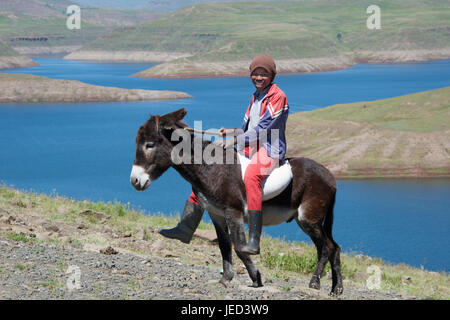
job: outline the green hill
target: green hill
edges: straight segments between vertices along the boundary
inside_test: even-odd
[[[256,54],[263,52],[270,53],[276,59],[298,59],[336,56],[351,53],[355,60],[365,60],[367,52],[382,51],[391,51],[443,49],[449,48],[450,8],[445,0],[427,1],[408,0],[396,1],[349,1],[316,0],[318,1],[274,2],[232,2],[204,3],[183,8],[160,19],[133,27],[117,30],[85,45],[82,50],[128,51],[141,50],[164,52],[184,52],[194,54],[182,62],[220,62],[249,60]],[[369,16],[366,12],[367,6],[377,4],[381,9],[381,30],[369,30],[366,25],[366,21]]]
[[[0,40],[0,56],[3,57],[10,57],[19,56],[19,53],[2,42]]]
[[[329,168],[338,178],[385,177],[450,177],[450,87],[445,88],[376,101],[337,105],[309,112],[301,112],[290,115],[287,128],[288,156],[304,156],[320,162]]]
[[[100,8],[91,3],[80,4],[76,1],[62,0],[2,0],[2,6],[1,10],[2,14],[20,14],[32,17],[54,17],[67,18],[66,10],[71,5],[79,5],[81,9],[82,21],[95,25],[113,26],[132,25],[150,21],[156,17],[160,17],[162,13],[159,13],[154,10],[147,10],[143,9],[137,10],[126,9]]]
[[[82,4],[87,6],[91,6],[105,8],[130,9],[144,9],[161,12],[170,12],[175,11],[183,7],[200,3],[209,2],[231,2],[237,0],[75,0],[76,3]],[[241,0],[239,1],[247,2],[251,1],[255,2],[268,1],[266,0]],[[280,1],[288,1],[286,0],[277,0]],[[303,0],[296,0],[299,1],[305,1]]]
[[[72,51],[84,44],[110,32],[120,26],[128,26],[148,21],[160,17],[160,13],[143,10],[132,10],[104,9],[89,7],[81,7],[81,30],[69,30],[66,25],[67,16],[66,11],[68,6],[74,4],[72,1],[64,0],[2,0],[0,11],[0,39],[9,45],[26,54],[40,53],[39,48],[70,47],[63,51]]]

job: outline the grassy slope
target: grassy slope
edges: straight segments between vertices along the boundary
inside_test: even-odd
[[[177,10],[183,7],[199,3],[208,2],[230,2],[233,0],[76,0],[75,2],[85,5],[89,5],[104,8],[113,8],[144,9],[162,12],[172,12]],[[240,0],[244,2],[248,2],[248,0]],[[260,0],[249,0],[252,1],[262,1]],[[287,1],[285,0],[278,0],[281,1]],[[297,0],[302,1],[304,0]]]
[[[192,52],[198,55],[187,59],[205,61],[215,61],[248,59],[263,51],[270,53],[277,59],[294,58],[308,58],[322,56],[331,56],[341,52],[375,50],[405,50],[443,48],[448,46],[450,13],[447,1],[365,1],[334,1],[320,0],[318,1],[265,3],[267,2],[206,3],[183,8],[158,20],[128,29],[118,30],[104,37],[87,44],[83,49],[90,50],[139,50]],[[378,4],[382,9],[382,30],[373,31],[366,28],[366,9],[369,4]],[[342,39],[338,41],[337,34],[342,34]]]
[[[290,115],[287,128],[289,156],[306,156],[324,164],[340,177],[433,176],[450,176],[450,87],[440,89],[370,102],[361,102],[342,105],[337,105],[314,111],[297,113]]]
[[[0,57],[12,57],[19,56],[19,53],[18,53],[13,49],[8,46],[2,42],[0,40]]]
[[[108,9],[90,8],[81,8],[81,30],[68,30],[66,26],[66,8],[73,3],[66,0],[34,0],[30,1],[26,0],[4,0],[0,13],[0,38],[15,46],[67,46],[80,45],[93,40],[102,35],[112,31],[115,27],[125,25],[131,25],[151,20],[162,15],[157,13],[148,11]],[[48,37],[48,41],[44,42],[38,41],[29,41],[9,42],[9,38],[15,37]]]
[[[0,39],[0,69],[6,69],[24,67],[29,67],[37,65],[34,61],[27,57],[21,55],[16,51],[4,43]]]
[[[42,45],[55,46],[65,46],[80,45],[86,42],[93,40],[108,31],[105,27],[101,27],[83,22],[81,30],[68,30],[66,26],[65,18],[52,16],[48,17],[36,17],[20,14],[16,14],[14,17],[6,15],[0,15],[0,38],[12,45],[17,46],[38,46]],[[16,37],[47,37],[48,41],[16,41],[12,42],[8,39]]]
[[[111,228],[114,233],[130,232],[134,235],[143,229],[155,230],[161,228],[173,227],[178,222],[178,217],[167,217],[158,213],[146,216],[141,210],[131,210],[130,204],[77,201],[61,197],[55,195],[51,197],[30,192],[23,192],[0,185],[0,216],[14,213],[22,220],[26,220],[26,215],[33,215],[39,222],[43,219],[60,226],[72,226],[75,231],[77,225],[82,223],[90,230],[107,227]],[[381,290],[401,292],[407,295],[428,299],[450,299],[450,282],[447,274],[427,271],[405,265],[391,265],[379,259],[351,253],[346,253],[341,256],[343,266],[342,271],[345,278],[345,286],[350,287],[365,288],[366,281],[370,274],[367,268],[374,265],[379,267],[382,273]],[[316,259],[316,251],[314,247],[305,243],[297,242],[289,243],[264,236],[261,243],[261,255],[253,258],[258,267],[262,266],[266,278],[275,277],[284,279],[288,277],[304,277],[309,279],[314,270]],[[206,248],[203,240],[194,237],[191,245],[183,245],[176,241],[165,241],[165,245],[169,251],[180,257],[182,262],[190,265],[198,263],[204,263],[206,254],[212,251],[210,247]],[[102,235],[94,232],[82,233],[78,230],[70,236],[70,243],[77,243],[108,244]],[[92,215],[83,216],[78,213],[89,210],[103,213],[112,217],[101,223]],[[18,232],[8,231],[7,236],[14,240],[31,241],[43,241],[29,238]],[[46,239],[58,245],[63,245],[67,241],[54,235]],[[198,228],[212,230],[213,226],[202,222]],[[145,249],[125,248],[131,250],[151,250],[152,246],[149,242]],[[331,280],[324,275],[322,281],[327,283]],[[329,264],[324,271],[329,272]],[[214,248],[217,254],[219,248]],[[219,269],[221,264],[216,265]]]
[[[85,22],[96,25],[110,26],[131,25],[146,22],[162,15],[154,10],[141,10],[120,9],[98,8],[89,3],[85,5],[80,5],[82,22]],[[69,6],[77,3],[69,0],[2,0],[2,12],[16,14],[21,14],[33,17],[53,17],[66,18],[66,11]]]

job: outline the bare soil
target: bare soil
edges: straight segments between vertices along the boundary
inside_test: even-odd
[[[219,283],[221,264],[221,258],[214,231],[200,231],[189,245],[163,238],[150,227],[135,233],[119,231],[109,226],[110,216],[101,212],[87,211],[79,212],[76,221],[52,220],[33,209],[19,205],[15,207],[0,208],[0,299],[169,299],[270,300],[355,299],[360,300],[415,299],[404,294],[371,289],[344,279],[344,294],[338,298],[329,296],[331,280],[328,274],[323,277],[321,290],[308,289],[310,275],[294,274],[275,276],[262,265],[258,257],[254,259],[263,275],[264,286],[260,288],[249,288],[251,282],[243,265],[235,258],[234,263],[235,277],[227,287]],[[66,207],[58,207],[55,214],[63,215],[67,213]]]

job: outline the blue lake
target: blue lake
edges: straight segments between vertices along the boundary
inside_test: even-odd
[[[128,182],[135,151],[134,140],[137,129],[152,114],[161,114],[185,107],[188,111],[186,122],[192,126],[195,120],[203,120],[203,129],[240,126],[245,110],[254,87],[247,77],[211,79],[141,79],[129,76],[151,66],[143,63],[97,63],[62,60],[58,57],[42,57],[34,59],[40,66],[3,72],[28,73],[55,78],[71,79],[93,84],[129,88],[181,90],[193,95],[192,99],[158,102],[84,103],[0,104],[0,182],[15,188],[94,201],[119,201],[144,210],[149,214],[157,212],[176,214],[181,210],[191,187],[172,168],[144,192],[137,192]],[[345,252],[356,252],[378,257],[394,263],[405,263],[436,271],[450,271],[450,254],[448,249],[450,224],[450,179],[391,179],[387,180],[339,180],[333,234]],[[286,94],[292,112],[311,110],[338,103],[374,100],[450,86],[450,59],[423,63],[387,64],[363,64],[341,71],[295,75],[278,75],[276,81]],[[294,222],[264,229],[264,233],[290,241],[311,241]]]

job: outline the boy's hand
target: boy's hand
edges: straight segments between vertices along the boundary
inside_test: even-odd
[[[226,131],[227,129],[223,127],[222,127],[218,130],[219,134],[220,137],[224,137],[226,135]]]
[[[236,140],[235,136],[234,138],[223,140],[217,141],[213,143],[215,143],[221,147],[225,149],[233,146],[237,143]]]
[[[222,127],[217,131],[219,132],[219,136],[222,137],[227,136],[234,135],[235,131],[235,129],[234,128],[230,129],[229,129]]]

